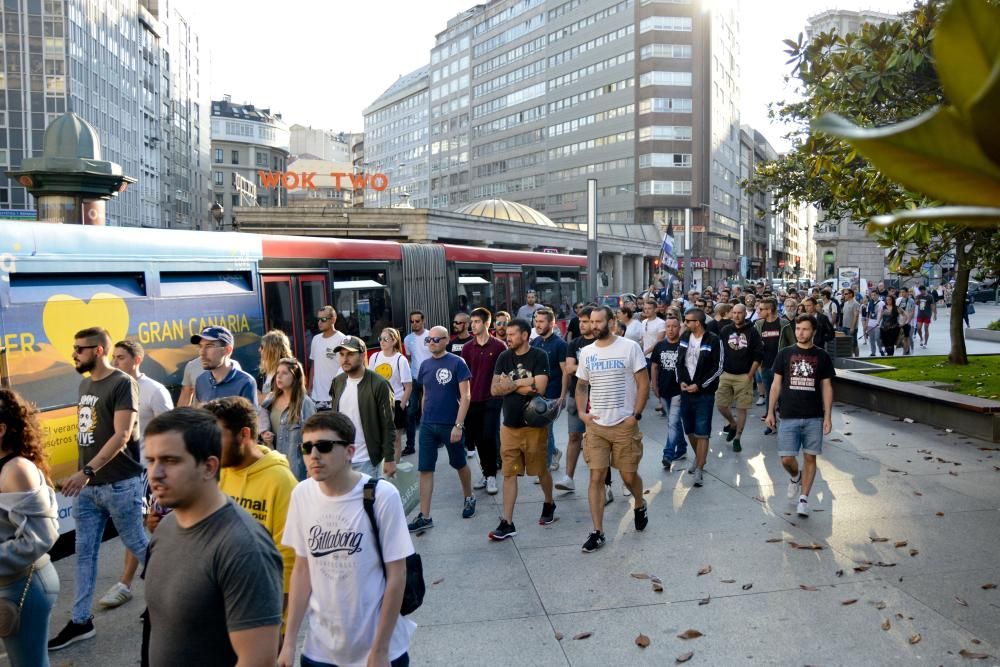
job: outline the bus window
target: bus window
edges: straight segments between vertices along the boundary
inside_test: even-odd
[[[283,276],[266,276],[262,278],[263,283],[265,320],[265,330],[279,330],[285,333],[290,339],[294,340],[295,336],[291,295],[291,282],[289,277]]]
[[[464,272],[459,275],[458,286],[459,312],[469,312],[478,307],[483,307],[493,311],[493,303],[492,284],[489,279],[489,272],[466,273]]]
[[[337,329],[346,334],[356,336],[365,341],[370,347],[374,345],[377,336],[383,328],[393,326],[392,319],[390,293],[385,283],[385,271],[353,272],[336,273],[334,285],[334,306],[337,311]]]
[[[306,358],[310,349],[312,337],[318,333],[317,311],[328,304],[328,299],[326,295],[326,276],[319,274],[315,275],[304,275],[299,278],[300,299],[302,310],[303,336],[304,348],[307,352]]]
[[[211,294],[222,295],[253,293],[253,287],[249,272],[160,272],[160,290],[161,296],[195,296],[200,297]]]
[[[577,301],[582,301],[580,288],[580,281],[577,273],[561,272],[560,276],[561,294],[561,302],[559,306],[556,310],[557,316],[561,319],[567,319],[574,316],[573,306]]]
[[[537,302],[552,308],[557,313],[559,312],[560,302],[560,293],[559,276],[558,272],[552,271],[538,271],[535,278],[535,283],[534,287],[537,293]]]
[[[146,287],[144,273],[84,274],[31,274],[14,272],[10,274],[11,303],[44,303],[52,296],[58,294],[67,294],[73,297],[89,300],[94,294],[103,294],[126,299],[146,296]]]

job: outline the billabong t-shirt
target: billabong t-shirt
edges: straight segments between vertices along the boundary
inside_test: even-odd
[[[432,357],[422,362],[418,379],[424,390],[424,407],[422,421],[429,424],[453,425],[457,423],[458,406],[460,398],[460,383],[471,378],[471,373],[466,363],[460,356],[447,353],[439,358]]]
[[[585,348],[581,356],[577,373],[577,378],[590,383],[590,412],[595,418],[595,422],[602,426],[613,426],[623,421],[634,412],[636,400],[636,382],[633,374],[646,368],[645,358],[639,344],[632,340],[622,337],[617,337],[611,345],[602,348],[597,342]]]
[[[828,352],[814,345],[806,350],[795,344],[779,351],[773,367],[774,372],[781,375],[782,387],[779,399],[780,414],[783,419],[799,419],[820,418],[824,416],[821,386],[823,380],[832,379],[836,374]]]
[[[114,413],[118,411],[132,411],[132,430],[125,447],[97,472],[91,484],[106,484],[132,478],[141,475],[142,467],[140,462],[138,416],[139,404],[139,384],[121,370],[115,369],[102,380],[95,381],[89,376],[80,382],[78,409],[78,463],[80,471],[87,465],[115,433]]]

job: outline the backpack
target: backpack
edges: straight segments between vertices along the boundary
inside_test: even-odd
[[[405,582],[400,614],[406,616],[417,610],[422,604],[425,593],[425,585],[422,568],[422,561],[419,554],[415,553],[407,556],[405,563]],[[375,492],[378,480],[373,478],[363,486],[363,501],[364,507],[374,531],[375,542],[384,576],[386,575],[385,564],[382,549],[380,532],[374,511],[375,497]]]

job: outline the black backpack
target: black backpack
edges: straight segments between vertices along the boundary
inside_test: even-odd
[[[400,615],[409,615],[418,609],[422,604],[425,593],[425,585],[422,568],[422,561],[419,554],[415,553],[407,557],[405,563],[406,572],[403,597],[400,611]],[[382,549],[380,532],[374,511],[375,491],[378,480],[373,478],[364,484],[363,493],[363,499],[364,507],[374,531],[375,542],[384,576],[386,572]]]

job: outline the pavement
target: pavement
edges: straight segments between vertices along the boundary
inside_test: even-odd
[[[971,662],[959,652],[991,656],[971,664],[1000,665],[1000,587],[1000,524],[1000,446],[921,424],[917,413],[912,423],[837,403],[811,498],[813,515],[802,520],[785,497],[787,477],[775,452],[776,438],[762,435],[762,406],[751,409],[741,454],[734,454],[721,437],[713,436],[704,488],[693,489],[689,474],[664,471],[659,463],[666,422],[648,407],[642,422],[646,450],[640,469],[650,507],[648,528],[641,534],[633,529],[630,499],[622,497],[620,478],[615,474],[615,501],[605,509],[606,547],[589,555],[579,550],[591,527],[585,492],[586,467],[581,460],[575,493],[556,493],[558,522],[546,527],[536,525],[542,504],[541,488],[522,478],[515,515],[517,537],[492,544],[486,534],[498,524],[501,497],[478,492],[479,510],[472,519],[461,520],[462,495],[455,475],[444,463],[439,466],[432,512],[436,527],[413,538],[423,560],[428,591],[423,607],[411,617],[419,624],[410,652],[413,665],[664,665],[693,652],[689,664],[956,665]],[[142,586],[139,582],[135,600],[116,610],[95,612],[96,638],[51,655],[53,665],[123,667],[138,664]],[[72,601],[73,557],[56,563],[64,587],[52,619],[52,635],[67,621]],[[116,538],[103,546],[97,597],[115,582],[124,550]],[[974,326],[1000,318],[1000,307],[977,304]],[[943,316],[934,326],[929,353],[947,342],[947,322]],[[1000,345],[970,340],[970,352],[1000,352]],[[565,419],[555,425],[560,449],[566,444]],[[702,634],[691,640],[678,637],[691,629]],[[654,592],[651,576],[662,581],[663,592]],[[723,425],[717,414],[713,424],[717,433]]]

